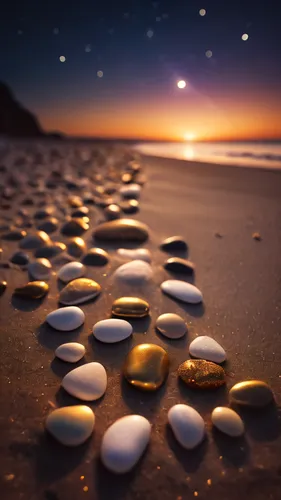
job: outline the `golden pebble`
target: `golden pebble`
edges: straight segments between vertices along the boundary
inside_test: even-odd
[[[224,369],[220,366],[214,363],[208,361],[202,360],[192,360],[190,359],[181,364],[178,369],[178,374],[181,379],[190,387],[198,389],[214,389],[219,387],[225,384],[225,374]]]
[[[113,302],[112,309],[112,313],[114,316],[132,318],[141,318],[147,316],[149,313],[149,304],[145,300],[135,297],[124,297],[117,299]]]
[[[127,356],[123,370],[123,373],[128,382],[132,385],[144,391],[153,391],[157,389],[162,385],[168,374],[169,368],[169,358],[167,352],[161,347],[154,344],[140,344],[132,349]]]

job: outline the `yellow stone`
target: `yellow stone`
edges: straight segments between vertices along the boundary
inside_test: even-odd
[[[115,300],[112,306],[112,314],[119,317],[138,318],[146,317],[149,313],[149,304],[145,300],[135,297],[123,297]]]
[[[190,359],[181,364],[178,369],[178,375],[189,387],[199,389],[214,389],[219,387],[225,384],[225,374],[224,369],[220,366],[214,363],[208,361],[202,360],[196,360]]]
[[[59,302],[65,305],[77,305],[85,302],[94,298],[101,293],[101,287],[98,283],[93,280],[86,278],[78,278],[68,283],[61,291],[59,297]]]
[[[273,399],[273,395],[270,387],[265,382],[258,380],[248,380],[236,384],[232,387],[229,393],[230,398],[231,402],[242,405],[252,407],[261,407],[265,406],[270,403]]]
[[[169,371],[169,358],[167,352],[161,347],[154,344],[140,344],[132,349],[127,356],[123,369],[124,376],[130,384],[144,391],[153,391],[159,388],[165,380]]]
[[[43,281],[32,281],[21,287],[16,288],[14,292],[15,294],[24,298],[31,299],[39,299],[46,295],[49,291],[49,287],[47,283]]]

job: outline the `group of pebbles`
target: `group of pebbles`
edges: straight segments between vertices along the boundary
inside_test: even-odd
[[[1,223],[1,240],[18,241],[19,249],[11,256],[6,266],[27,271],[30,281],[14,290],[14,295],[29,300],[39,300],[49,293],[48,281],[54,272],[51,260],[66,253],[73,258],[58,269],[57,278],[64,285],[59,293],[58,302],[64,306],[49,313],[45,321],[56,331],[69,332],[82,326],[86,316],[79,305],[94,299],[103,291],[101,285],[92,279],[85,277],[87,266],[105,266],[110,260],[109,252],[100,247],[105,243],[121,244],[116,253],[127,261],[115,270],[114,279],[133,287],[147,284],[153,277],[151,252],[145,248],[121,248],[122,243],[143,244],[149,237],[149,228],[139,221],[125,217],[139,210],[138,200],[145,179],[138,161],[122,158],[123,163],[110,169],[109,175],[110,183],[103,185],[102,174],[92,174],[90,185],[86,176],[77,178],[61,173],[59,168],[52,171],[44,186],[40,176],[29,179],[30,185],[37,189],[42,197],[47,189],[60,188],[57,205],[64,217],[63,224],[54,216],[55,206],[42,203],[42,207],[35,211],[32,222],[28,210],[24,208],[19,209],[17,219],[13,225]],[[101,458],[104,465],[114,473],[125,473],[135,466],[149,443],[151,428],[150,422],[141,415],[128,415],[119,419],[108,428],[103,437],[101,447]],[[190,358],[178,367],[178,376],[187,386],[197,390],[215,390],[226,383],[226,373],[221,365],[226,359],[226,353],[222,346],[209,336],[197,336],[189,345]],[[136,390],[157,391],[168,377],[170,361],[168,351],[155,344],[144,343],[135,346],[127,355],[122,371],[124,377]],[[111,344],[121,342],[133,334],[133,328],[129,319],[144,318],[150,314],[150,305],[146,300],[132,295],[113,300],[111,310],[112,316],[93,324],[93,336],[100,342]],[[49,414],[45,423],[47,431],[61,443],[68,446],[78,446],[89,438],[95,426],[95,414],[86,404],[57,408]],[[103,396],[107,388],[107,370],[100,362],[90,362],[72,369],[62,380],[61,385],[71,395],[84,402],[97,400]],[[168,411],[167,419],[178,442],[186,449],[193,449],[203,441],[206,431],[204,420],[193,407],[183,404],[177,404]],[[232,387],[229,393],[230,404],[259,408],[268,405],[273,399],[272,391],[265,382],[257,380],[241,381]],[[191,304],[200,304],[203,300],[203,294],[195,285],[180,279],[168,279],[160,285],[162,292],[177,300]],[[211,418],[214,426],[222,432],[234,438],[244,434],[244,424],[238,413],[229,407],[218,407],[213,410]],[[168,312],[159,316],[154,326],[162,335],[175,342],[187,333],[186,323],[179,315]],[[55,356],[67,363],[77,363],[85,355],[85,347],[76,341],[59,345],[55,352]],[[89,205],[99,206],[106,220],[95,227],[92,238],[100,245],[87,250],[82,236],[89,228]],[[167,259],[164,268],[178,277],[194,274],[194,264],[186,259],[175,256]],[[14,195],[16,179],[1,166],[0,170],[4,173],[7,184],[1,186],[4,203],[3,210],[8,210],[9,201]],[[172,254],[188,249],[183,237],[173,236],[160,243],[161,250]],[[52,240],[49,235],[59,230],[67,239],[66,243]],[[86,171],[90,172],[92,157],[80,158]],[[83,191],[83,196],[69,195],[69,191],[76,187]],[[0,283],[0,294],[4,294],[7,284],[3,279]],[[32,204],[27,196],[22,203],[27,206]],[[56,158],[55,149],[52,153],[60,166],[62,158]],[[65,210],[65,200],[71,212],[70,216]],[[29,251],[33,251],[34,259],[29,256]],[[32,227],[35,220],[36,230]],[[119,201],[114,196],[117,192]]]

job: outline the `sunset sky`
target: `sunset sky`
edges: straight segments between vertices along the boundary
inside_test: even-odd
[[[0,79],[10,85],[20,102],[37,114],[45,130],[58,130],[71,135],[127,138],[180,140],[281,138],[281,40],[279,23],[281,11],[276,2],[262,0],[256,1],[189,0],[159,1],[132,0],[125,2],[82,0],[75,2],[60,0],[41,3],[34,0],[11,2],[1,15],[0,40],[2,50]],[[187,84],[183,90],[177,87],[178,80],[184,80]]]

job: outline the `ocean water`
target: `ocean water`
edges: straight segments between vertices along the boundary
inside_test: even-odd
[[[281,169],[281,142],[274,142],[250,142],[198,143],[194,142],[174,143],[163,142],[143,143],[138,143],[135,147],[138,151],[146,155],[192,161],[238,166],[277,169]]]

